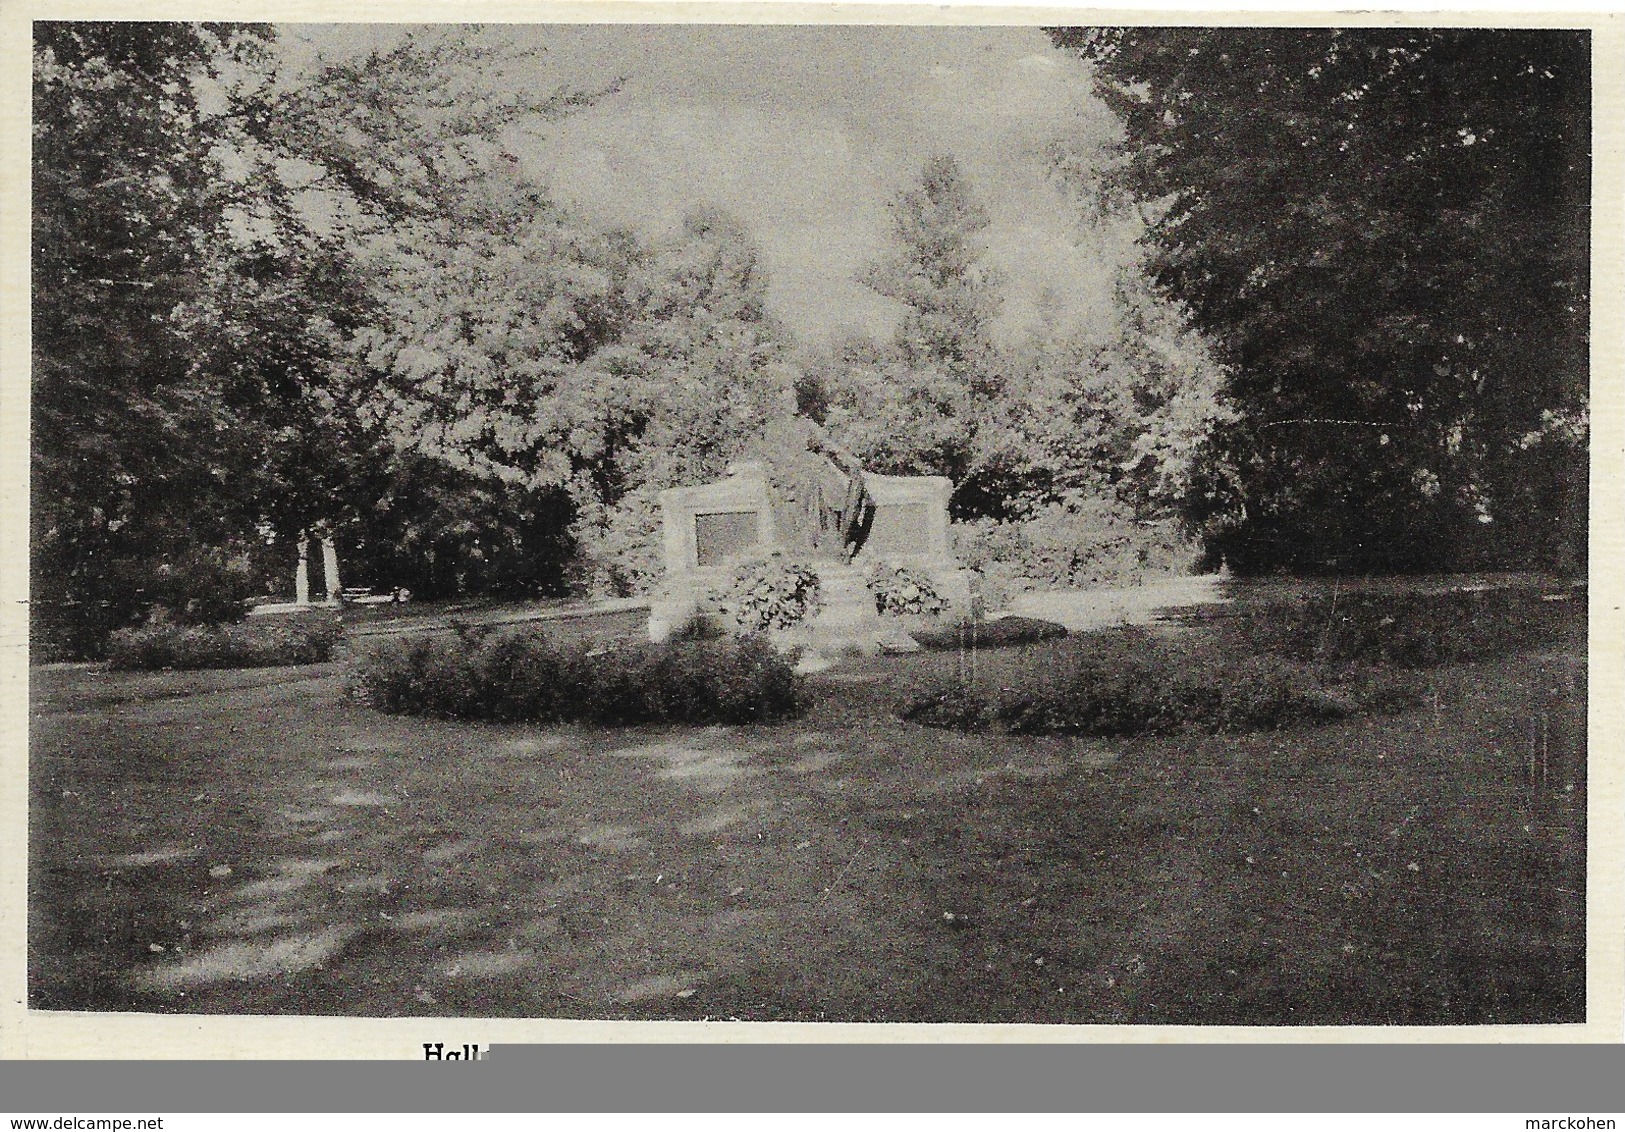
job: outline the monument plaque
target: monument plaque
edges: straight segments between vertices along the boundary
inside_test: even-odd
[[[755,511],[697,512],[694,517],[694,540],[696,564],[703,568],[722,565],[729,559],[759,545],[759,515]]]
[[[873,523],[865,548],[871,557],[885,557],[889,556],[910,557],[928,553],[931,542],[931,512],[927,502],[878,503]]]
[[[866,481],[875,504],[873,524],[857,562],[888,560],[936,571],[956,571],[960,569],[950,549],[948,531],[948,505],[952,492],[951,482],[945,477],[912,477],[869,474]]]

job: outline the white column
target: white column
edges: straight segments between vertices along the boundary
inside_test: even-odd
[[[327,605],[339,605],[342,592],[335,544],[331,535],[326,535],[321,539],[327,599]]]
[[[308,540],[302,531],[297,540],[298,560],[295,579],[296,589],[295,604],[304,605],[310,604],[308,554]]]

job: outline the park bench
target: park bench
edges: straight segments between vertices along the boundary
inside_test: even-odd
[[[375,594],[370,587],[359,587],[341,589],[341,599],[343,604],[371,605],[404,603],[410,600],[411,592],[403,587],[381,594]]]

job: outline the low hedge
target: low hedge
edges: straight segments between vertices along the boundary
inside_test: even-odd
[[[336,618],[321,614],[305,614],[292,616],[259,618],[238,624],[190,625],[176,623],[160,616],[139,627],[117,631],[109,638],[106,654],[110,668],[121,670],[244,668],[316,664],[330,660],[344,633]]]
[[[1356,715],[1403,710],[1420,700],[1419,686],[1408,670],[1474,661],[1543,645],[1583,623],[1585,605],[1577,594],[1547,594],[1533,588],[1422,594],[1326,595],[1243,608],[1220,622],[1217,634],[1205,642],[1187,637],[1172,641],[1135,629],[1094,635],[1035,652],[1029,674],[1017,688],[990,689],[956,681],[925,689],[902,707],[903,717],[936,726],[1026,734],[1123,735],[1194,728],[1223,732],[1280,728]],[[955,647],[960,637],[953,631],[915,636],[930,647]],[[974,627],[977,632],[1007,624],[1003,619]]]
[[[653,723],[715,724],[780,721],[798,715],[804,707],[804,686],[790,663],[759,636],[605,645],[584,641],[558,642],[532,628],[494,634],[464,628],[453,635],[415,637],[384,642],[361,660],[357,672],[357,691],[373,707],[388,713],[496,721],[581,722],[610,725]]]
[[[910,634],[922,647],[935,650],[950,650],[960,648],[992,648],[1036,643],[1067,637],[1068,631],[1063,625],[1034,618],[1011,616],[983,621],[974,621],[915,631]]]
[[[1360,712],[1400,710],[1420,697],[1408,681],[1388,672],[1339,677],[1316,665],[1278,656],[1239,656],[1182,649],[1139,632],[1128,630],[1057,645],[1035,657],[1031,683],[1019,688],[981,688],[958,679],[922,690],[902,707],[903,718],[924,724],[966,730],[995,730],[1013,734],[1064,734],[1114,736],[1195,729],[1223,732],[1266,730],[1333,720]]]
[[[1234,628],[1250,651],[1265,652],[1332,665],[1381,664],[1417,669],[1479,660],[1542,644],[1558,636],[1566,619],[1583,615],[1585,602],[1572,598],[1558,604],[1534,588],[1419,594],[1323,595],[1265,606],[1240,620]]]

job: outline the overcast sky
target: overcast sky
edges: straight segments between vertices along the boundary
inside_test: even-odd
[[[1031,320],[1044,290],[1063,303],[1092,304],[1103,283],[1093,255],[1075,242],[1073,211],[1049,179],[1043,148],[1057,139],[1099,138],[1112,131],[1110,116],[1092,95],[1085,67],[1054,48],[1037,28],[781,27],[762,26],[554,25],[510,29],[515,41],[539,50],[538,78],[595,87],[621,77],[621,90],[551,129],[519,155],[529,171],[591,218],[633,225],[653,235],[672,232],[694,206],[717,205],[740,219],[757,240],[770,276],[770,307],[799,333],[816,339],[847,326],[888,334],[898,310],[856,279],[886,247],[886,204],[937,153],[951,153],[992,214],[988,257],[1009,279],[1002,325],[1008,332]]]

